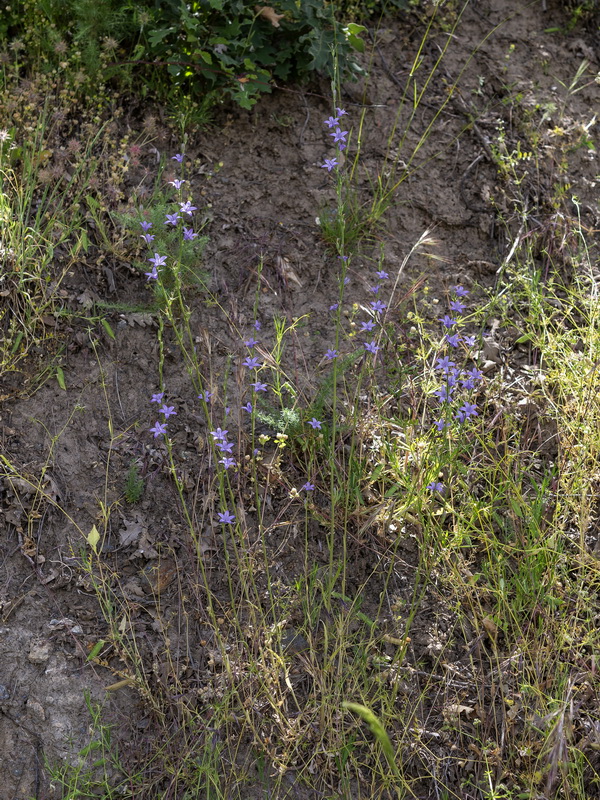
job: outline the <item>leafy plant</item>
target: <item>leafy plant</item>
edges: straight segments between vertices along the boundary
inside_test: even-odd
[[[132,504],[138,502],[142,495],[144,490],[144,481],[140,474],[138,465],[134,459],[131,463],[126,476],[125,490],[124,490],[126,502]]]

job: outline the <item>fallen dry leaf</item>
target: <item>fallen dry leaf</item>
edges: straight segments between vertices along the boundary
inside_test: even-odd
[[[283,19],[285,15],[283,14],[277,14],[275,10],[272,7],[264,6],[263,7],[255,6],[255,10],[258,16],[263,18],[271,23],[273,27],[279,28],[280,26],[279,20]]]

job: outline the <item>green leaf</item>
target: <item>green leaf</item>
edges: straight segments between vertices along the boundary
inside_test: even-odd
[[[111,338],[115,341],[115,335],[110,325],[106,319],[102,318],[101,322],[106,332],[109,336]]]
[[[90,661],[94,659],[98,656],[105,644],[105,640],[99,640],[92,648],[89,653],[87,657],[87,661]]]
[[[64,373],[61,367],[57,365],[56,372],[56,378],[60,388],[63,390],[66,390],[66,385],[65,380]]]
[[[360,40],[360,34],[366,30],[365,26],[360,25],[353,23],[349,23],[344,29],[348,43],[355,50],[361,53],[365,52],[365,44],[361,38]]]
[[[94,523],[87,537],[87,541],[97,555],[97,546],[100,539],[100,535]]]
[[[168,28],[158,29],[153,31],[149,34],[148,39],[153,47],[157,45],[165,38],[171,33],[173,32],[174,28],[170,27]]]
[[[344,701],[342,707],[354,712],[360,716],[367,724],[379,743],[385,755],[387,760],[395,775],[399,775],[394,753],[392,745],[387,733],[376,715],[368,708],[360,704]]]

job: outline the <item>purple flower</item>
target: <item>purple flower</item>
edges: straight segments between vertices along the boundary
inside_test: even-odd
[[[338,309],[339,305],[339,303],[335,303],[331,305],[330,305],[329,309],[330,311],[334,311]]]
[[[457,348],[460,342],[460,337],[457,333],[453,335],[446,335],[445,340],[453,347]]]
[[[462,387],[468,390],[470,390],[474,389],[476,384],[472,378],[468,378],[466,379],[462,379],[461,382]]]
[[[210,391],[206,390],[197,395],[198,399],[202,400],[207,403],[209,402],[211,397],[212,397],[212,393]]]
[[[368,287],[369,292],[376,294],[379,292],[380,286],[378,285],[374,286],[372,286]]]
[[[463,288],[463,287],[459,285],[452,288],[455,294],[459,297],[464,297],[468,295],[469,291]]]
[[[313,429],[321,429],[322,425],[320,421],[313,417],[309,422],[308,420],[308,424],[312,426]]]
[[[225,524],[229,524],[233,523],[235,519],[235,515],[231,514],[227,509],[225,512],[218,512],[219,522]]]
[[[455,369],[450,369],[446,374],[446,382],[449,387],[453,387],[457,385],[458,379],[458,371]]]
[[[321,166],[321,168],[326,168],[330,173],[338,164],[337,160],[334,158],[331,159],[325,159],[323,164],[319,166]]]
[[[476,404],[472,404],[466,401],[459,410],[459,411],[463,413],[465,418],[468,418],[472,416],[478,416],[478,412],[476,410]]]
[[[154,257],[149,258],[148,261],[153,264],[155,268],[166,265],[166,256],[161,256],[157,253],[155,253]]]
[[[231,410],[232,409],[228,406],[225,406],[224,413],[225,411],[225,416],[228,416]]]
[[[481,371],[475,367],[465,373],[472,378],[474,380],[481,380],[483,379],[483,375]]]
[[[461,302],[463,301],[458,300],[454,300],[450,302],[450,309],[458,313],[462,313],[466,307],[464,303]]]
[[[223,430],[219,427],[214,431],[210,432],[213,437],[215,441],[221,440],[225,440],[228,433],[228,430]]]
[[[172,214],[167,214],[166,217],[164,224],[167,225],[177,226],[177,224],[180,218],[180,216],[178,212],[176,212]]]
[[[441,432],[446,426],[446,424],[444,420],[438,420],[433,423],[434,428],[435,427],[436,427],[438,432]]]
[[[371,308],[376,312],[383,312],[387,306],[383,301],[378,300],[378,301],[371,302]]]
[[[365,342],[364,343],[365,350],[374,354],[376,354],[380,348],[376,344],[375,340],[374,340],[369,343]]]
[[[249,413],[252,413],[253,409],[252,403],[250,402],[246,402],[248,403],[244,406],[241,408]]]
[[[337,116],[340,117],[348,114],[347,113],[345,110],[338,107],[336,108],[337,112]]]
[[[309,481],[307,481],[301,488],[301,490],[309,491],[313,491],[315,489],[315,485],[313,484]]]
[[[338,357],[339,353],[336,349],[328,349],[325,354],[325,358],[326,358],[331,361],[332,360]]]
[[[468,347],[472,347],[475,345],[476,337],[472,335],[468,335],[470,336],[465,336],[463,337],[463,341]]]
[[[216,442],[216,447],[217,447],[223,452],[232,453],[233,448],[234,444],[232,442],[220,441],[221,442]]]
[[[171,181],[168,182],[178,190],[180,189],[183,184],[187,182],[186,180],[182,179],[175,179]]]
[[[198,234],[193,231],[193,228],[188,228],[184,227],[183,230],[183,236],[184,240],[191,241],[197,238]]]
[[[439,319],[440,322],[447,328],[449,328],[455,325],[457,321],[446,314],[444,317]]]
[[[197,207],[192,206],[191,201],[187,201],[186,203],[180,203],[180,209],[181,213],[184,213],[192,217],[193,211],[197,210]]]
[[[384,270],[380,270],[375,273],[377,277],[381,280],[384,280],[389,278],[389,274],[385,271]]]
[[[444,385],[434,392],[432,393],[437,396],[440,402],[451,401],[452,397],[452,388]]]
[[[140,221],[140,225],[143,231],[146,232],[152,227],[152,223],[144,220]]]
[[[436,482],[434,481],[427,485],[427,489],[431,491],[432,492],[436,492],[443,493],[444,491],[444,485],[440,482]]]
[[[151,234],[147,233],[146,233],[141,236],[141,238],[148,244],[150,244],[155,238],[155,236]]]
[[[152,402],[161,403],[163,399],[165,393],[164,391],[162,392],[153,394],[150,402]]]
[[[362,321],[361,323],[361,327],[360,332],[371,331],[376,327],[376,323],[371,320],[367,321]]]
[[[152,280],[157,280],[158,278],[158,273],[156,267],[153,267],[151,271],[144,274],[147,276],[147,281]]]
[[[173,415],[177,415],[177,413],[174,408],[174,406],[170,407],[163,403],[163,407],[159,408],[159,413],[162,413],[166,419]]]
[[[263,383],[257,381],[257,382],[252,383],[250,384],[254,389],[255,392],[262,391],[267,391],[267,384]]]
[[[219,460],[219,463],[223,464],[226,470],[227,469],[236,465],[236,463],[235,459],[227,456],[226,455],[223,459]]]
[[[328,126],[330,129],[339,125],[339,119],[335,117],[331,116],[326,120],[325,119],[324,124]]]
[[[450,368],[455,366],[455,362],[451,361],[448,356],[444,356],[443,358],[439,358],[436,365],[436,369],[444,371],[446,374],[449,372]]]
[[[262,363],[258,357],[248,357],[241,363],[245,366],[251,369],[256,369],[262,366]]]
[[[251,338],[245,341],[244,340],[244,345],[249,348],[253,348],[255,346],[259,343],[259,341],[254,339],[251,336]]]
[[[153,428],[150,428],[150,432],[154,433],[154,439],[161,435],[166,433],[167,423],[162,423],[157,420]]]
[[[179,163],[182,163],[184,156],[183,154],[177,154],[173,156],[171,160],[175,160]]]
[[[253,326],[257,331],[261,330],[261,326],[262,327],[260,320],[256,320],[253,325]]]
[[[333,136],[334,143],[341,142],[345,145],[345,138],[349,131],[342,131],[341,128],[337,128],[336,131],[328,135]]]

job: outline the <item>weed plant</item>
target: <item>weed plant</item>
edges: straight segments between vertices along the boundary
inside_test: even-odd
[[[500,128],[492,152],[510,204],[495,198],[510,244],[493,291],[454,282],[435,286],[423,276],[406,290],[404,270],[418,254],[436,259],[436,240],[428,230],[410,245],[395,272],[377,252],[368,259],[369,282],[361,300],[348,299],[365,229],[358,231],[352,192],[360,151],[348,159],[347,150],[365,122],[344,110],[335,87],[332,110],[324,125],[333,143],[320,166],[335,199],[331,226],[322,226],[338,281],[328,306],[330,329],[305,376],[294,367],[295,336],[311,319],[266,319],[257,292],[253,320],[240,324],[210,294],[198,264],[202,250],[197,202],[187,190],[185,152],[171,156],[180,170],[167,194],[138,207],[127,223],[147,252],[134,266],[154,296],[158,319],[158,371],[147,387],[147,415],[134,429],[156,501],[174,487],[183,521],[177,552],[169,542],[158,548],[146,578],[161,646],[149,654],[135,630],[140,601],[129,596],[109,540],[121,497],[113,491],[112,454],[129,430],[118,430],[105,373],[99,375],[106,407],[108,453],[97,521],[88,531],[67,518],[78,536],[72,559],[99,603],[108,630],[89,658],[114,672],[113,691],[132,685],[144,701],[159,734],[145,764],[128,765],[117,757],[98,709],[90,703],[96,746],[124,779],[80,768],[52,771],[67,796],[186,797],[243,798],[255,791],[285,797],[289,784],[314,795],[349,798],[422,797],[529,798],[556,795],[583,800],[597,794],[597,599],[599,575],[594,531],[600,452],[597,370],[600,335],[593,247],[578,213],[565,218],[558,238],[557,216],[565,211],[560,192],[552,198],[545,229],[527,213],[528,148],[509,150]],[[192,303],[199,296],[219,309],[239,342],[217,366],[195,330]],[[28,476],[0,453],[4,485],[16,495],[23,480],[35,489],[36,510],[44,502],[61,509],[42,476]],[[515,346],[527,347],[528,374],[510,381],[498,342],[503,331],[519,323]],[[379,220],[400,182],[398,155],[376,183],[370,225]],[[187,377],[188,396],[176,398],[169,385],[165,353],[175,344]],[[176,435],[187,426],[201,432],[197,472],[189,471]],[[182,588],[176,622],[166,619],[161,585],[169,576]],[[125,501],[137,502],[144,486],[136,461],[126,477]],[[558,261],[568,248],[573,277],[566,282]],[[15,296],[27,297],[27,280]],[[186,647],[175,648],[175,632]]]

